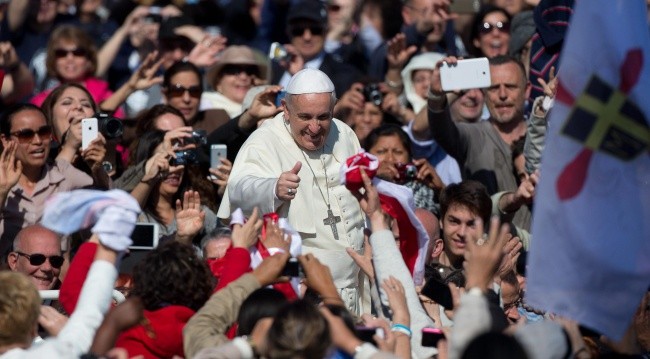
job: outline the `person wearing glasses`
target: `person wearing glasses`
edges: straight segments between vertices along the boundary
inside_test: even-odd
[[[35,224],[41,219],[46,199],[54,193],[92,186],[94,181],[90,176],[74,167],[66,160],[58,159],[52,162],[48,162],[52,131],[42,110],[37,106],[30,104],[22,104],[9,108],[0,119],[0,137],[3,149],[0,158],[0,253],[4,262],[4,255],[9,249],[17,233],[23,228]]]
[[[473,22],[471,30],[471,37],[470,52],[476,57],[486,57],[490,58],[499,55],[507,55],[510,38],[510,25],[511,17],[505,9],[491,5],[485,5],[476,15]]]
[[[198,67],[191,62],[187,61],[180,61],[175,63],[164,72],[161,91],[163,96],[163,102],[179,111],[182,115],[186,125],[191,126],[195,129],[202,129],[209,133],[210,132],[229,120],[228,115],[220,110],[209,110],[201,111],[200,106],[200,102],[203,92],[204,85],[201,73]]]
[[[229,46],[220,56],[219,62],[207,71],[206,78],[210,86],[214,91],[204,92],[201,101],[201,109],[222,109],[226,111],[231,119],[243,113],[242,103],[249,89],[267,79],[267,64],[259,64],[255,52],[250,48],[246,46]]]
[[[287,16],[287,32],[290,38],[290,43],[285,46],[290,58],[284,61],[272,61],[272,76],[271,83],[286,87],[292,75],[305,68],[311,68],[321,70],[330,78],[334,85],[336,94],[342,98],[344,93],[349,90],[353,83],[358,82],[362,74],[353,66],[343,62],[338,58],[325,52],[324,47],[328,21],[326,8],[318,1],[303,0],[292,5]]]
[[[17,235],[13,243],[13,250],[8,254],[7,261],[10,269],[15,272],[19,272],[27,275],[38,290],[48,290],[57,289],[59,285],[59,275],[64,262],[60,245],[59,236],[50,230],[39,225],[31,225],[21,230]]]
[[[79,83],[88,90],[97,104],[101,104],[106,100],[110,98],[113,93],[109,88],[109,83],[94,76],[97,66],[97,52],[93,40],[80,28],[70,25],[65,25],[57,28],[52,34],[47,49],[46,65],[48,78],[42,83],[36,85],[42,91],[33,97],[30,102],[40,106],[54,88],[61,84],[72,83]],[[122,117],[124,112],[119,108],[115,116]]]

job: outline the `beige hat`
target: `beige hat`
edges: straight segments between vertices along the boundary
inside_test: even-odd
[[[216,87],[216,83],[218,76],[226,65],[253,65],[258,67],[261,80],[266,80],[267,76],[268,68],[267,64],[259,61],[259,56],[249,47],[241,45],[230,45],[220,55],[218,62],[207,71],[206,78],[211,87]]]

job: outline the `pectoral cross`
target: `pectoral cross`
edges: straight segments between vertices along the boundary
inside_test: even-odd
[[[332,230],[335,240],[339,240],[338,233],[336,225],[336,223],[341,222],[341,217],[339,216],[334,216],[333,212],[329,206],[327,211],[328,215],[329,216],[324,219],[323,218],[323,223],[330,226]]]

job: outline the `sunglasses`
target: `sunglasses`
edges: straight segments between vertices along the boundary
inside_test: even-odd
[[[337,12],[341,10],[341,6],[337,4],[329,4],[328,6],[328,10],[332,12]]]
[[[200,98],[202,92],[202,88],[198,85],[187,87],[178,84],[167,87],[167,92],[168,96],[173,97],[178,97],[183,96],[187,91],[191,97],[196,98]]]
[[[480,33],[482,34],[486,34],[490,33],[493,29],[495,29],[500,32],[509,33],[510,29],[510,23],[508,22],[503,22],[499,21],[494,24],[492,24],[488,22],[484,22],[479,28]]]
[[[317,36],[322,36],[324,32],[324,27],[317,25],[307,25],[309,26],[301,25],[296,25],[291,27],[290,32],[293,37],[297,37],[302,36],[306,30],[309,30],[312,35]]]
[[[81,48],[76,48],[71,50],[63,49],[55,49],[54,52],[55,57],[60,58],[64,58],[68,56],[68,54],[71,54],[76,57],[84,57],[87,55],[87,51],[85,49]]]
[[[59,255],[49,256],[49,257],[39,253],[28,254],[21,252],[16,252],[19,256],[23,256],[27,258],[32,266],[39,266],[43,264],[48,259],[53,268],[61,268],[64,261],[64,257]]]
[[[249,76],[259,76],[258,67],[253,65],[227,65],[223,67],[222,73],[228,75],[238,75],[243,72]]]
[[[36,130],[30,129],[23,129],[9,134],[16,137],[20,143],[28,143],[32,141],[37,134],[41,138],[49,138],[52,134],[52,128],[46,125],[41,127],[35,131]]]

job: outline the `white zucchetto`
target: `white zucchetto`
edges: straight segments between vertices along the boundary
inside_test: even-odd
[[[300,94],[325,93],[333,93],[335,89],[333,83],[327,75],[318,69],[314,69],[306,68],[296,73],[290,80],[286,88],[286,93],[295,95]]]

